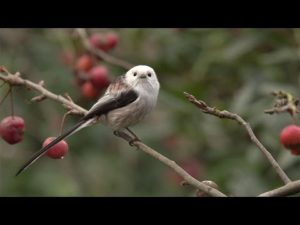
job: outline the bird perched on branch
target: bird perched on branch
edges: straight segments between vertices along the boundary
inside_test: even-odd
[[[160,85],[155,72],[150,66],[140,65],[132,68],[124,75],[119,77],[116,81],[110,84],[104,94],[90,109],[85,116],[80,119],[78,123],[55,139],[32,156],[20,169],[17,173],[16,176],[18,175],[26,169],[47,152],[51,147],[74,134],[80,130],[93,124],[100,123],[113,129],[115,133],[119,131],[126,130],[130,132],[135,138],[131,142],[139,139],[130,131],[128,127],[138,123],[148,114],[153,110],[156,105],[160,87]]]

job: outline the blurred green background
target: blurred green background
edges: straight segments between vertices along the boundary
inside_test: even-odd
[[[270,115],[264,114],[264,110],[272,107],[274,98],[269,93],[275,90],[286,90],[299,97],[300,47],[300,30],[295,29],[173,29],[88,29],[89,33],[114,31],[119,35],[120,42],[110,54],[134,64],[147,64],[155,69],[161,84],[161,90],[156,110],[141,123],[132,128],[145,143],[181,165],[192,175],[200,180],[212,180],[218,184],[223,193],[234,196],[254,196],[283,184],[261,153],[249,139],[245,130],[235,122],[221,119],[202,113],[185,99],[183,92],[187,91],[211,105],[237,113],[249,122],[257,136],[292,179],[300,179],[300,156],[296,157],[282,147],[279,141],[279,135],[282,128],[292,123],[292,119],[288,114]],[[31,103],[30,99],[39,93],[18,86],[14,91],[15,114],[24,117],[26,124],[26,131],[23,142],[13,145],[9,145],[0,139],[0,196],[194,196],[195,189],[179,185],[180,179],[162,163],[128,145],[125,141],[114,136],[110,129],[99,125],[85,129],[68,139],[70,150],[64,160],[56,160],[44,157],[19,177],[14,176],[19,167],[39,148],[46,137],[58,135],[62,117],[66,111],[61,105],[50,100],[46,100],[39,103]],[[24,78],[37,82],[44,79],[46,88],[57,94],[68,93],[76,103],[86,108],[92,105],[93,101],[83,98],[73,81],[73,71],[62,62],[62,54],[67,51],[74,51],[73,29],[0,29],[0,65],[6,66],[10,72],[21,72]],[[99,60],[98,64],[107,66],[111,79],[127,71],[122,68]],[[0,119],[10,115],[9,100],[0,106]],[[79,118],[73,115],[66,118],[65,128],[74,125]],[[0,97],[8,90],[6,85],[0,89]]]

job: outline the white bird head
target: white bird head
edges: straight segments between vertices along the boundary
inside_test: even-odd
[[[139,86],[139,84],[143,84],[140,86],[146,86],[150,84],[151,85],[153,89],[158,91],[160,87],[160,85],[158,81],[157,76],[153,68],[150,67],[145,65],[139,65],[130,69],[125,75],[126,82],[132,86],[135,87]]]

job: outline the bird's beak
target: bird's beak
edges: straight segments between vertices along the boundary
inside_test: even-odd
[[[147,76],[144,74],[143,73],[140,77],[141,79],[145,79]]]

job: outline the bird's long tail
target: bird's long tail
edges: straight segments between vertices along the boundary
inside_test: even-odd
[[[18,171],[16,174],[17,177],[20,173],[21,173],[36,161],[46,153],[47,151],[48,150],[56,144],[72,135],[80,130],[85,127],[89,125],[93,122],[93,119],[88,119],[90,120],[83,120],[79,122],[71,128],[55,139],[32,156]]]

